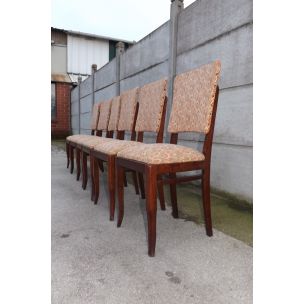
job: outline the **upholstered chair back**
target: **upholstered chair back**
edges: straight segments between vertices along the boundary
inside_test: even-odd
[[[221,65],[219,61],[216,61],[202,66],[196,69],[180,74],[175,77],[174,84],[172,108],[168,128],[168,132],[172,133],[185,132],[198,132],[208,134],[210,129],[212,113],[213,109]]]
[[[110,117],[111,105],[112,99],[105,101],[100,103],[100,111],[98,123],[97,128],[98,132],[99,131],[107,130],[108,126],[109,118]]]
[[[158,132],[160,128],[162,115],[164,108],[165,101],[167,94],[167,79],[161,79],[161,80],[150,83],[140,87],[139,92],[138,100],[139,104],[138,114],[135,129],[136,132]]]
[[[112,99],[111,110],[108,126],[108,131],[116,131],[118,126],[119,117],[120,113],[120,96],[117,96]]]
[[[98,121],[99,117],[99,112],[100,104],[94,104],[92,112],[91,121],[91,130],[96,130],[97,128]]]
[[[118,125],[118,130],[121,131],[132,131],[133,129],[134,121],[136,110],[138,90],[138,88],[135,88],[121,93],[120,97],[120,101],[121,105],[120,108],[120,113]]]

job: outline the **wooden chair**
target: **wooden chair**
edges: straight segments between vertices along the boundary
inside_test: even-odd
[[[122,186],[122,178],[125,169],[131,169],[146,175],[146,179],[145,183],[146,187],[146,208],[148,224],[148,256],[155,256],[156,235],[157,191],[158,184],[168,183],[170,187],[172,209],[172,213],[174,217],[178,217],[177,199],[176,192],[176,183],[190,181],[197,179],[201,179],[202,183],[202,202],[204,213],[206,232],[207,236],[212,236],[212,228],[210,198],[210,174],[211,152],[215,120],[219,89],[217,85],[220,71],[220,62],[216,61],[210,64],[206,65],[199,68],[176,76],[174,83],[174,87],[172,109],[168,127],[168,131],[171,135],[170,144],[145,144],[139,147],[126,149],[118,153],[116,158],[119,210],[117,226],[120,227],[123,219],[124,209],[124,190]],[[196,150],[188,147],[177,145],[178,135],[181,132],[197,132],[205,134],[204,142],[202,152]],[[180,177],[175,176],[177,172],[193,171],[194,170],[202,170],[201,175]]]
[[[89,138],[93,135],[97,135],[97,126],[99,118],[100,108],[100,102],[99,104],[95,104],[93,107],[91,121],[91,135],[80,134],[68,136],[66,139],[66,146],[67,164],[67,168],[69,168],[70,160],[71,158],[71,166],[70,170],[71,174],[73,173],[74,165],[74,149],[76,149],[77,145],[77,143],[80,139]]]
[[[137,148],[143,145],[143,131],[148,131],[157,133],[157,142],[162,142],[165,117],[166,101],[166,92],[167,80],[160,80],[146,85],[140,88],[138,94],[138,114],[134,116],[133,120],[131,119],[133,115],[130,115],[130,112],[135,110],[134,104],[129,104],[133,101],[130,99],[129,94],[123,93],[121,96],[121,101],[122,105],[118,128],[118,132],[133,131],[132,136],[130,141],[126,140],[115,141],[111,141],[94,146],[91,150],[90,159],[93,166],[94,194],[95,203],[97,203],[99,192],[99,178],[98,161],[101,160],[106,161],[108,165],[108,180],[109,200],[110,220],[114,220],[115,206],[115,191],[116,179],[115,175],[116,157],[117,153],[122,150],[131,147]],[[141,192],[142,196],[144,196],[144,191],[142,176],[139,177]],[[134,124],[136,119],[136,125],[135,129],[138,133],[137,140],[135,142]],[[122,176],[121,175],[123,185],[125,170]],[[134,177],[136,177],[135,173],[132,169]]]

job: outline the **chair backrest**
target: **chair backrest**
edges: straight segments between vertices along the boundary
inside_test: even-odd
[[[97,128],[97,126],[99,118],[99,114],[100,104],[94,104],[92,112],[91,121],[91,128],[92,134],[93,136],[94,132]]]
[[[215,61],[211,63],[204,65],[196,69],[180,74],[175,77],[174,84],[172,108],[168,128],[168,132],[172,133],[187,132],[198,132],[206,134],[210,131],[211,122],[220,71],[221,66],[219,61]]]
[[[100,103],[100,111],[99,118],[97,126],[97,131],[100,131],[107,130],[109,121],[110,113],[111,109],[111,105],[112,99],[110,99],[106,101]]]
[[[155,132],[161,134],[161,136],[158,136],[158,142],[163,140],[162,139],[164,124],[164,113],[166,109],[167,91],[167,79],[162,79],[157,81],[147,84],[143,86],[139,89],[139,93],[138,100],[139,106],[135,129],[136,132]]]
[[[120,106],[121,108],[120,96],[117,96],[112,99],[112,100],[110,116],[107,130],[111,132],[112,131],[117,131],[119,118],[120,114]]]
[[[120,131],[133,131],[134,127],[136,113],[137,103],[138,92],[138,88],[135,88],[121,93],[120,98],[120,104],[121,102],[119,121],[117,130]]]

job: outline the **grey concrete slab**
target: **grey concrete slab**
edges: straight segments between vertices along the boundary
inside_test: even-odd
[[[91,77],[86,78],[82,83],[81,81],[80,88],[80,97],[82,98],[92,93],[93,89],[93,78]]]
[[[92,104],[93,95],[91,94],[92,95],[88,95],[80,99],[80,112],[81,114],[89,112],[91,112]]]
[[[76,87],[72,89],[71,92],[71,103],[77,103],[79,98],[79,91],[78,87]]]
[[[201,1],[196,1],[181,12],[179,17],[178,30],[178,43],[177,50],[178,54],[193,48],[200,44],[201,44],[222,34],[230,31],[242,25],[252,21],[252,0],[217,0],[213,1],[207,0],[199,0]]]
[[[173,219],[170,215],[170,210],[158,212],[156,257],[152,258],[147,256],[146,225],[144,201],[139,199],[130,185],[125,191],[125,217],[121,229],[116,228],[115,222],[108,221],[107,194],[104,181],[102,179],[101,198],[98,205],[93,205],[89,198],[89,191],[82,191],[80,182],[75,181],[75,174],[71,175],[66,168],[65,152],[54,147],[52,153],[52,304],[81,303],[89,304],[98,303],[190,303],[223,304],[252,303],[252,248],[216,230],[212,238],[206,237],[203,227],[188,221]]]
[[[95,93],[95,103],[98,103],[102,101],[106,101],[106,100],[111,98],[115,96],[116,96],[116,83],[113,84],[103,89],[96,92]]]
[[[116,82],[116,57],[113,59],[108,63],[99,69],[95,74],[95,91],[105,87],[115,82]]]

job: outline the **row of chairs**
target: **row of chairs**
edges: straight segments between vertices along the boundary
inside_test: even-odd
[[[178,219],[176,184],[200,179],[202,183],[202,202],[204,213],[206,232],[207,236],[212,236],[212,227],[210,201],[210,168],[212,143],[219,90],[218,85],[220,70],[220,61],[214,62],[176,76],[174,82],[172,106],[167,130],[171,135],[169,144],[163,143],[167,98],[167,80],[163,79],[125,92],[105,102],[94,105],[91,123],[91,136],[82,134],[69,136],[66,141],[67,164],[72,174],[74,166],[74,152],[76,156],[77,180],[82,173],[82,188],[86,188],[88,178],[87,167],[87,158],[90,158],[91,192],[91,199],[96,204],[99,197],[99,173],[104,171],[102,163],[107,162],[110,220],[114,220],[115,206],[115,194],[118,193],[118,208],[117,227],[121,226],[124,214],[124,187],[126,183],[126,173],[131,171],[136,193],[146,199],[146,206],[148,229],[148,256],[155,256],[156,233],[157,193],[159,198],[161,209],[165,209],[163,185],[169,183],[173,217]],[[177,144],[178,136],[182,132],[196,132],[205,134],[202,152],[194,149]],[[144,136],[147,132],[156,134],[156,143],[144,143]],[[194,171],[201,170],[200,174],[181,176],[177,172]],[[127,133],[130,133],[129,139],[125,138]]]

